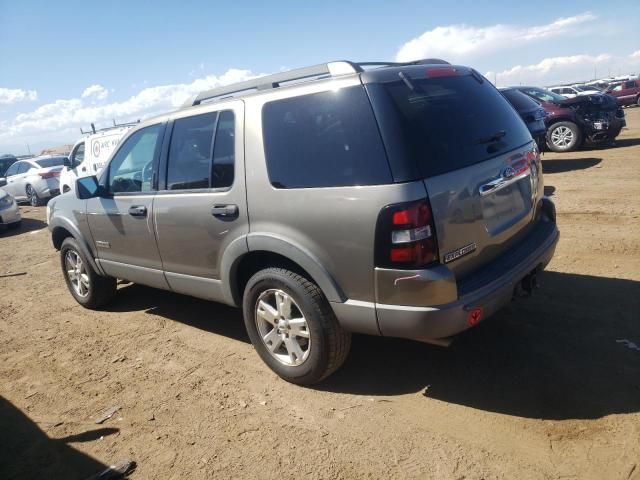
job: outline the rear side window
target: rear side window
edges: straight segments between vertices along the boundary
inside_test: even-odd
[[[176,120],[174,124],[169,153],[167,177],[167,189],[173,190],[209,188],[213,134],[217,115],[215,112],[202,115],[194,116]]]
[[[167,176],[167,190],[203,189],[212,188],[226,188],[232,185],[234,177],[235,147],[235,120],[233,111],[224,111],[219,113],[213,112],[176,120],[174,124],[169,152]]]
[[[271,184],[277,188],[313,188],[384,184],[392,182],[390,170],[380,136],[367,95],[362,87],[348,87],[339,90],[306,95],[267,103],[263,108],[262,116],[266,163]]]
[[[24,162],[19,165],[19,168],[17,173],[20,174],[28,172],[33,166],[30,164],[26,162]]]
[[[412,161],[416,162],[423,176],[430,177],[466,167],[522,146],[531,140],[530,133],[518,115],[499,92],[487,81],[480,82],[470,75],[413,80],[413,92],[404,82],[399,81],[386,84],[386,90],[395,104],[404,141]]]

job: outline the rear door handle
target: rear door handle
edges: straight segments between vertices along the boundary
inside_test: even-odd
[[[147,208],[144,206],[131,206],[129,209],[129,214],[132,216],[136,216],[143,217],[147,215]]]
[[[224,218],[228,218],[237,216],[239,210],[237,205],[233,204],[226,205],[213,205],[211,212],[214,217]]]

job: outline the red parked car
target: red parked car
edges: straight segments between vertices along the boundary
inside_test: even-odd
[[[547,127],[546,142],[549,149],[555,152],[566,152],[578,149],[583,143],[596,144],[611,144],[626,124],[624,113],[617,103],[615,98],[609,95],[599,94],[580,96],[570,99],[539,87],[518,86],[514,88],[538,101],[547,114],[544,121]]]
[[[622,106],[626,106],[635,104],[640,106],[640,80],[627,80],[629,81],[624,81],[616,85],[612,85],[607,88],[606,93],[616,97],[619,105]]]

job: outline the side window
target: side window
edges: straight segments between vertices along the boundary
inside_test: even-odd
[[[625,83],[625,88],[629,89],[631,88],[635,88],[635,81],[629,81]]]
[[[80,165],[84,161],[85,147],[85,143],[83,142],[77,146],[75,150],[72,152],[70,160],[71,164],[71,168],[74,168]]]
[[[20,174],[22,174],[28,172],[32,167],[32,165],[27,162],[21,162],[17,173]]]
[[[235,128],[234,115],[232,111],[223,111],[218,113],[214,112],[176,120],[174,124],[168,158],[167,177],[167,189],[174,190],[217,188],[226,188],[232,185],[234,177],[235,145]],[[215,129],[215,140],[212,145],[213,135]]]
[[[179,119],[175,121],[169,150],[167,176],[167,190],[176,190],[210,188],[212,143],[217,113],[213,112],[205,114]]]
[[[617,85],[611,90],[614,91],[621,91],[622,89],[622,85],[620,84],[621,85]]]
[[[109,165],[108,180],[110,193],[131,192],[143,192],[150,191],[153,171],[153,162],[161,140],[161,135],[164,125],[158,124],[137,131],[129,137],[117,152]]]
[[[363,87],[356,86],[333,91],[307,95],[269,102],[263,107],[262,116],[265,155],[270,183],[277,188],[313,188],[384,184],[392,181],[389,167],[370,103]]]
[[[234,178],[235,150],[235,117],[233,111],[222,111],[219,116],[214,145],[213,158],[212,183],[212,188],[224,188],[229,187],[233,184]]]
[[[6,175],[7,177],[12,176],[17,174],[20,163],[13,163],[8,169],[6,173]]]

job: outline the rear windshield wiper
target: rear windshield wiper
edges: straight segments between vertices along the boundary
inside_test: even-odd
[[[484,144],[496,142],[503,138],[506,134],[506,130],[501,130],[497,132],[490,136],[481,138],[476,141],[476,144]]]

